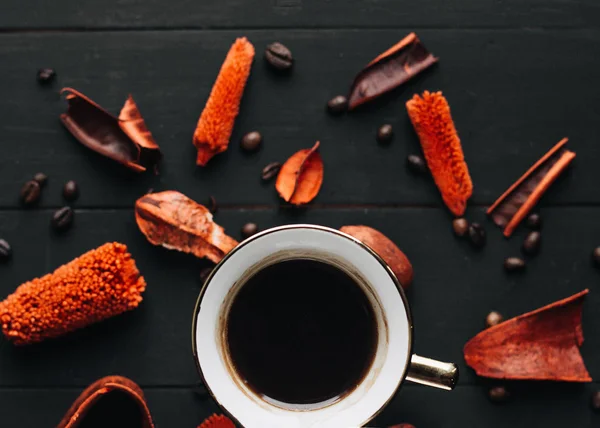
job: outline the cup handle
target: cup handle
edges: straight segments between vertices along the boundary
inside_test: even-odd
[[[459,373],[458,367],[453,363],[442,362],[413,354],[411,360],[406,379],[412,382],[451,391],[456,385],[458,381]]]

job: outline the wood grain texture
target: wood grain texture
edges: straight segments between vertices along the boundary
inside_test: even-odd
[[[5,148],[0,171],[0,207],[16,207],[19,186],[40,169],[50,176],[50,186],[44,194],[43,206],[60,206],[60,186],[69,179],[76,179],[81,185],[80,207],[128,207],[149,188],[157,190],[176,189],[201,202],[211,194],[225,204],[276,204],[279,200],[273,188],[260,182],[260,169],[273,160],[283,161],[296,151],[320,140],[326,176],[316,204],[442,204],[432,181],[411,177],[404,165],[406,155],[421,150],[403,105],[415,92],[442,89],[450,104],[475,187],[472,203],[490,204],[535,161],[563,136],[570,136],[569,146],[578,156],[569,172],[547,194],[543,203],[600,203],[600,193],[589,187],[600,180],[600,155],[598,126],[600,87],[595,74],[600,64],[600,30],[561,31],[426,30],[418,32],[426,46],[440,58],[440,64],[388,96],[352,114],[334,119],[325,113],[325,102],[334,95],[347,91],[355,73],[374,56],[404,36],[408,30],[356,31],[210,31],[8,34],[0,35],[0,53],[3,58],[0,107],[0,140]],[[56,93],[61,86],[75,87],[115,113],[131,91],[147,124],[165,154],[161,176],[133,174],[79,145],[61,126],[57,117],[66,107]],[[228,151],[212,160],[206,168],[195,167],[192,133],[228,47],[234,38],[245,33],[260,51],[274,39],[288,44],[297,59],[291,77],[274,76],[258,54]],[[238,148],[241,136],[251,130],[260,130],[265,142],[259,154],[246,155]],[[39,66],[55,66],[60,78],[50,89],[35,84],[35,72]],[[389,148],[376,145],[376,129],[383,123],[393,123],[396,135]]]
[[[338,0],[320,1],[298,0],[231,0],[226,2],[219,0],[208,0],[196,2],[178,0],[170,1],[167,8],[161,0],[89,0],[85,2],[75,2],[71,0],[61,0],[51,3],[40,0],[30,0],[26,9],[19,0],[5,0],[0,8],[0,29],[68,28],[89,29],[114,28],[221,28],[244,27],[258,28],[273,27],[412,27],[508,27],[512,26],[525,27],[551,26],[555,27],[594,26],[599,9],[596,0],[577,0],[573,1],[555,0],[485,0],[465,0],[453,2],[443,2],[436,0],[423,0],[409,3],[392,0]]]

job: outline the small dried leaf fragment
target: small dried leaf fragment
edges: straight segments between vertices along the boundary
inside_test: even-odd
[[[281,168],[276,181],[276,188],[281,197],[287,202],[297,205],[305,204],[313,200],[319,192],[322,184],[324,172],[323,162],[318,150],[320,143],[318,142],[310,149],[304,149],[297,152],[288,159]]]
[[[367,226],[359,225],[352,226],[344,226],[339,230],[361,241],[372,249],[385,261],[395,274],[403,288],[407,289],[413,281],[413,269],[409,260],[403,252],[386,236],[377,230]]]
[[[198,428],[235,428],[235,424],[227,416],[221,415],[213,414],[202,423]]]
[[[163,191],[165,192],[146,194],[137,200],[135,206],[136,221],[141,231],[152,244],[175,250],[193,254],[197,257],[201,258],[205,257],[213,262],[217,263],[239,243],[224,233],[224,229],[215,223],[212,215],[208,209],[176,191]]]
[[[203,166],[207,164],[210,159],[217,154],[227,150],[235,121],[239,111],[240,104],[246,83],[249,76],[255,52],[253,45],[245,37],[237,39],[231,47],[217,77],[208,100],[198,122],[192,141],[197,149],[197,165]]]
[[[71,88],[65,88],[60,92],[65,94],[68,105],[67,113],[61,114],[60,118],[64,125],[79,142],[92,150],[118,162],[137,172],[142,172],[149,168],[156,167],[162,156],[159,148],[148,129],[131,95],[127,99],[118,118],[114,116],[83,94]]]
[[[581,323],[583,298],[588,293],[587,289],[574,295],[491,327],[479,333],[466,344],[463,351],[466,363],[480,376],[492,378],[518,380],[541,380],[575,382],[591,382],[592,380],[584,364],[579,348],[584,341]]]
[[[487,214],[491,216],[495,224],[504,228],[503,232],[506,237],[510,236],[518,225],[524,219],[537,203],[545,192],[567,167],[575,157],[575,153],[566,149],[567,138],[564,138],[539,160],[518,180],[488,209]]]
[[[425,91],[422,96],[416,95],[406,103],[408,114],[418,136],[430,171],[446,205],[454,215],[461,217],[465,212],[467,201],[472,196],[473,186],[465,160],[461,144],[450,113],[450,108],[447,101],[441,92],[432,93]]]

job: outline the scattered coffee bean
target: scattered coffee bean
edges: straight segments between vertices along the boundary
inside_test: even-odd
[[[258,228],[257,224],[253,223],[248,223],[243,226],[241,233],[243,238],[247,238],[257,233],[258,232]]]
[[[20,195],[21,201],[24,205],[29,206],[36,204],[39,200],[41,195],[41,191],[40,186],[38,182],[33,180],[29,180],[31,181],[26,182],[21,189]]]
[[[248,152],[252,152],[256,151],[260,148],[262,141],[262,137],[260,133],[256,131],[252,131],[243,136],[241,143],[241,147],[244,151]]]
[[[7,241],[3,239],[0,239],[0,262],[2,262],[6,261],[11,258],[12,252],[11,248]]]
[[[538,231],[531,231],[526,237],[523,243],[522,248],[523,252],[528,255],[534,255],[538,253],[541,245],[541,233]]]
[[[510,398],[510,394],[509,393],[506,389],[505,387],[494,387],[489,390],[488,394],[489,400],[495,403],[500,403],[505,402]]]
[[[464,218],[458,218],[453,220],[452,224],[453,230],[456,236],[460,237],[464,237],[468,231],[469,227],[468,221]]]
[[[393,130],[392,125],[388,124],[383,124],[378,130],[377,135],[377,139],[379,143],[388,143],[392,140],[393,136]]]
[[[215,267],[206,267],[200,271],[200,279],[202,283],[206,282],[206,281],[210,275],[214,268]]]
[[[64,185],[63,192],[63,197],[68,201],[73,201],[77,199],[79,195],[79,191],[78,186],[76,182],[72,180],[70,180]]]
[[[337,115],[344,113],[348,107],[348,102],[346,96],[339,95],[329,100],[327,104],[327,108],[330,114]]]
[[[485,245],[486,241],[486,233],[484,228],[480,224],[476,223],[472,223],[469,227],[468,232],[468,236],[470,244],[475,248],[480,249]]]
[[[488,328],[496,325],[500,323],[505,319],[503,317],[499,312],[493,311],[487,315],[485,323]]]
[[[37,77],[38,82],[42,84],[46,84],[50,83],[55,79],[56,75],[56,73],[54,69],[48,68],[43,68],[38,70]]]
[[[540,230],[542,226],[542,222],[541,217],[538,213],[533,213],[528,216],[526,223],[527,227],[533,230]]]
[[[40,172],[34,175],[33,180],[37,182],[40,186],[40,187],[44,187],[46,185],[48,178],[45,174]]]
[[[520,258],[516,257],[508,257],[504,262],[504,269],[508,272],[513,272],[522,271],[525,269],[526,265],[524,260]]]
[[[600,268],[600,247],[598,247],[594,249],[592,253],[592,261],[595,266],[595,267]]]
[[[209,211],[213,214],[217,212],[218,210],[218,205],[216,200],[214,196],[210,196],[209,199],[208,203],[208,207]]]
[[[600,412],[600,390],[592,393],[591,400],[591,406],[594,411],[599,412]]]
[[[271,179],[276,176],[279,172],[281,165],[279,162],[272,162],[265,166],[261,172],[261,176],[262,180],[267,181]]]
[[[279,71],[287,71],[292,67],[293,63],[293,59],[291,51],[285,46],[279,42],[275,42],[267,46],[265,53],[265,58],[268,63],[275,69]]]
[[[61,208],[54,213],[52,217],[51,223],[53,228],[58,231],[62,231],[66,230],[71,227],[74,217],[74,211],[70,207],[66,206]]]
[[[412,154],[407,157],[407,166],[410,171],[414,174],[424,174],[428,172],[428,168],[425,162],[421,157],[417,155]]]

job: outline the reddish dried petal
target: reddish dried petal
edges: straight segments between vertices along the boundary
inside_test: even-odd
[[[482,331],[468,342],[464,348],[464,354],[467,365],[473,368],[479,376],[503,379],[563,381],[574,382],[591,382],[592,380],[584,364],[579,348],[584,341],[581,322],[583,300],[588,291],[587,289],[579,293],[536,310],[519,316]]]
[[[304,149],[297,152],[289,158],[281,168],[275,186],[281,197],[286,201],[295,205],[299,205],[307,203],[314,199],[318,193],[322,184],[324,171],[323,162],[318,150],[320,143],[318,142],[310,149]]]
[[[152,244],[162,246],[166,248],[193,254],[200,258],[205,257],[217,264],[238,242],[224,233],[223,228],[213,222],[213,217],[208,209],[178,192],[172,191],[165,191],[159,193],[147,194],[136,201],[135,210],[137,224],[142,232]]]

